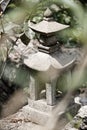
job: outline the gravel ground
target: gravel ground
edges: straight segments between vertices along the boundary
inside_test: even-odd
[[[35,124],[31,122],[27,119],[27,117],[26,113],[23,113],[22,110],[22,108],[20,111],[15,114],[12,115],[8,117],[1,120],[0,121],[0,130],[41,130],[44,128],[42,126]]]

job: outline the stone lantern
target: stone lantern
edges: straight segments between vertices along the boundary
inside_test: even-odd
[[[28,57],[24,59],[24,64],[30,68],[34,71],[30,76],[30,81],[29,85],[30,89],[30,97],[28,101],[29,105],[28,110],[30,110],[30,120],[32,120],[37,123],[42,124],[46,123],[47,119],[47,115],[49,115],[49,113],[57,103],[56,98],[56,88],[57,80],[61,73],[71,68],[75,62],[75,55],[71,54],[72,55],[68,55],[67,53],[59,51],[59,44],[56,37],[55,33],[68,27],[70,26],[66,25],[63,25],[53,20],[52,13],[50,9],[48,7],[47,9],[44,13],[44,17],[42,21],[36,24],[32,24],[29,26],[35,33],[39,33],[40,34],[40,38],[38,39],[38,43],[35,45],[37,49],[38,50],[34,52],[26,56]],[[42,86],[46,91],[46,98],[43,102],[40,98],[39,94]]]

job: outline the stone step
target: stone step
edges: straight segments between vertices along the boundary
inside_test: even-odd
[[[55,107],[55,106],[46,105],[48,104],[47,103],[45,99],[38,100],[34,101],[35,100],[28,99],[28,103],[29,107],[33,108],[42,112],[51,113]]]
[[[46,124],[47,122],[51,116],[52,115],[45,112],[43,112],[34,108],[32,108],[28,105],[24,107],[23,110],[25,114],[26,112],[28,116],[27,116],[30,121],[34,123],[36,123],[42,125]]]

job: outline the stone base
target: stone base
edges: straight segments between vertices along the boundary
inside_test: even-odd
[[[23,111],[26,111],[28,115],[28,119],[32,122],[42,125],[46,124],[47,122],[51,116],[52,111],[54,108],[54,106],[51,106],[47,105],[45,100],[39,100],[35,101],[28,99],[28,105],[23,108]]]

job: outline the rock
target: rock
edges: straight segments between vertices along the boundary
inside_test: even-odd
[[[79,111],[78,114],[78,116],[82,118],[87,117],[87,104],[86,106],[82,106]]]
[[[16,114],[9,116],[9,117],[2,120],[0,120],[0,130],[12,130],[10,129],[15,130],[42,130],[43,127],[39,125],[35,124],[31,122],[27,119],[27,113],[24,113],[22,110],[21,108],[21,110],[16,113]]]
[[[87,104],[86,106],[82,106],[78,112],[78,113],[71,122],[67,124],[63,130],[87,130]]]

